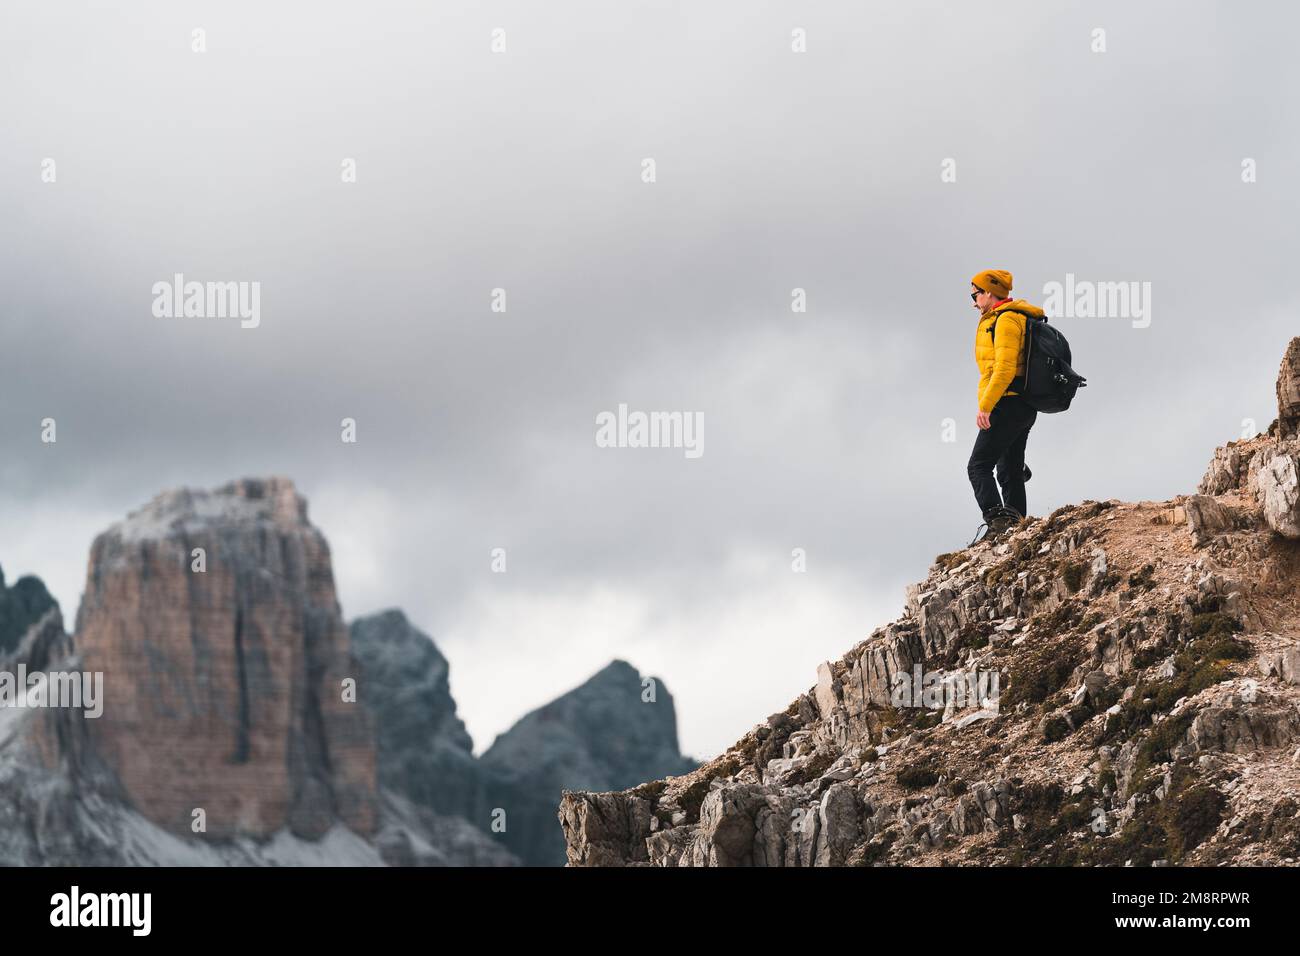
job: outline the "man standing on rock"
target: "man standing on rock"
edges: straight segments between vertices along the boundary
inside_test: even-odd
[[[1011,300],[1012,274],[1004,270],[985,270],[973,276],[971,298],[980,315],[976,333],[975,357],[980,373],[977,422],[979,430],[968,464],[968,474],[987,529],[977,540],[993,537],[1015,526],[1027,513],[1025,483],[1031,475],[1023,459],[1028,435],[1038,413],[1019,394],[1025,370],[1025,329],[1028,318],[1043,319],[1044,311],[1020,299]]]

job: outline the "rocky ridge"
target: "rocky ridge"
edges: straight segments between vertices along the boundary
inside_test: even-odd
[[[1300,447],[1300,344],[1291,341],[1278,378],[1279,416],[1264,434],[1217,449],[1197,494],[1162,502],[1087,501],[1023,523],[1006,537],[938,557],[923,582],[909,589],[903,615],[819,670],[815,686],[694,772],[612,792],[566,791],[559,808],[569,866],[707,866],[1292,864],[1300,858],[1300,509],[1295,486]]]

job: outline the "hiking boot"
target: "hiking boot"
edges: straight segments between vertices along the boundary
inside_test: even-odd
[[[985,524],[985,531],[972,544],[982,541],[994,539],[1015,528],[1019,523],[1022,517],[1015,509],[1000,506],[989,510],[984,514]]]
[[[985,523],[978,527],[976,536],[970,543],[969,547],[984,541],[990,541],[1015,528],[1023,518],[1015,509],[1003,506],[999,506],[991,509],[984,514]]]
[[[1015,528],[1023,518],[1014,508],[1004,507],[991,509],[985,516],[991,536],[996,536]]]

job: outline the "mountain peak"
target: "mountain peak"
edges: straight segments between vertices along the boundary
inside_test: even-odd
[[[180,488],[162,492],[141,508],[129,513],[126,519],[116,524],[107,532],[129,542],[163,539],[177,534],[194,532],[213,525],[227,526],[265,524],[275,527],[309,527],[306,499],[298,493],[292,479],[282,477],[237,479],[212,490]]]
[[[644,679],[636,667],[625,660],[616,658],[596,672],[574,691],[587,686],[613,685],[622,686],[635,685],[639,687]]]
[[[492,798],[501,806],[528,807],[528,815],[506,840],[527,863],[564,862],[563,837],[555,822],[555,806],[565,788],[625,788],[660,775],[684,773],[697,765],[679,752],[674,699],[661,680],[647,688],[640,673],[628,662],[617,658],[579,686],[522,717],[483,754],[482,763],[491,776]],[[526,793],[550,797],[539,805],[526,799]]]
[[[162,828],[188,834],[194,808],[203,807],[209,834],[267,836],[283,826],[314,839],[339,820],[361,835],[373,832],[376,804],[373,736],[368,711],[343,698],[343,680],[356,674],[334,589],[329,551],[323,536],[306,518],[306,503],[288,478],[242,478],[210,491],[179,489],[165,492],[94,540],[74,640],[88,670],[112,674],[103,716],[86,724],[97,753],[119,778],[134,807]],[[170,760],[182,772],[160,775],[156,767]]]

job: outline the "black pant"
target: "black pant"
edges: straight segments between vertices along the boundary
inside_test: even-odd
[[[1018,395],[1004,395],[990,414],[991,427],[979,431],[968,463],[968,475],[981,511],[987,516],[990,510],[1005,504],[1023,516],[1027,514],[1024,474],[1024,455],[1028,435],[1038,413]],[[997,484],[993,480],[996,465]]]

